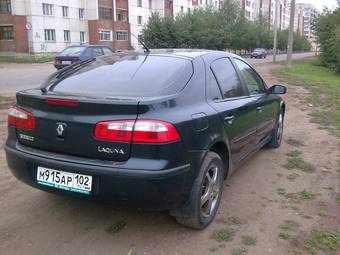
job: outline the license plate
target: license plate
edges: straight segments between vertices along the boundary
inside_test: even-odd
[[[65,190],[75,192],[86,194],[90,194],[92,187],[92,176],[66,172],[47,168],[38,166],[37,171],[37,183],[47,186]]]
[[[71,61],[62,61],[62,64],[71,64]]]

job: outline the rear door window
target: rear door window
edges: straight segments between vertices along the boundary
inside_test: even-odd
[[[259,75],[247,64],[243,61],[238,59],[234,59],[234,60],[240,71],[241,75],[243,78],[245,82],[248,89],[250,95],[254,95],[258,94],[265,93],[266,89],[263,81]]]
[[[92,57],[96,57],[101,56],[104,54],[102,48],[98,47],[94,47],[92,48],[91,49],[92,53]]]
[[[211,69],[218,83],[222,93],[224,99],[225,98],[233,98],[238,97],[246,95],[245,94],[242,87],[235,69],[231,62],[229,58],[220,58],[222,59],[215,60],[211,65]]]
[[[53,91],[71,94],[76,94],[118,96],[147,97],[174,94],[182,90],[190,79],[193,73],[193,68],[191,60],[178,57],[174,57],[154,55],[148,55],[131,54],[119,56],[106,56],[98,57],[95,62],[87,65],[74,73],[69,77],[56,82],[52,87]]]
[[[104,55],[112,56],[113,55],[113,51],[111,49],[107,48],[103,48]]]

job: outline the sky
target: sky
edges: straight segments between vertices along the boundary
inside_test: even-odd
[[[312,4],[321,11],[323,10],[323,6],[326,6],[331,9],[335,9],[337,5],[337,1],[335,0],[298,0],[295,2],[300,3],[310,3]]]

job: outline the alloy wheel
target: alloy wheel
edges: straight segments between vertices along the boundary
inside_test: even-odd
[[[213,212],[217,205],[218,200],[220,192],[219,181],[219,173],[218,168],[216,165],[212,165],[206,173],[202,184],[201,201],[200,206],[201,204],[201,212],[204,217],[209,217]]]

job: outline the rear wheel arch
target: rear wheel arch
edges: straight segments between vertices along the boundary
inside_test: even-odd
[[[228,147],[224,142],[220,141],[217,141],[211,145],[209,149],[209,151],[210,151],[214,152],[220,156],[223,162],[223,164],[225,172],[225,179],[228,175],[230,162],[230,151]]]

